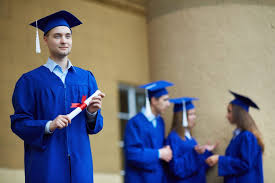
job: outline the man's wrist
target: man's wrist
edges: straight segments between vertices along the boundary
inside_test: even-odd
[[[91,113],[88,109],[88,107],[86,110],[88,115],[93,117],[96,116],[97,112],[98,111],[92,112]]]
[[[86,111],[87,121],[88,123],[92,123],[96,121],[96,117],[98,112],[96,111],[93,113],[89,112],[87,108],[86,107]]]
[[[158,159],[161,159],[161,149],[158,149]]]
[[[51,131],[50,126],[52,122],[53,121],[49,121],[46,123],[45,130],[45,134],[52,134],[54,130],[52,129]]]

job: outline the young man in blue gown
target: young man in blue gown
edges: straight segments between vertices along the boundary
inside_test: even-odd
[[[166,177],[164,167],[165,162],[169,162],[172,157],[172,152],[169,146],[164,146],[165,134],[165,126],[164,121],[160,115],[164,113],[164,111],[170,106],[168,92],[165,88],[174,85],[166,81],[159,81],[151,83],[142,86],[140,87],[146,89],[148,93],[148,97],[146,97],[146,108],[139,113],[128,121],[126,127],[125,132],[124,143],[125,161],[126,159],[125,167],[125,183],[149,183],[153,182],[158,183],[162,183],[166,182]]]
[[[72,45],[72,33],[71,28],[82,24],[75,16],[68,12],[63,10],[50,15],[32,23],[31,25],[44,32],[44,40],[49,50],[49,56],[48,61],[44,65],[22,75],[16,84],[12,99],[14,109],[14,113],[11,117],[11,125],[12,131],[24,141],[25,159],[25,183],[93,183],[93,169],[89,135],[98,133],[103,127],[103,118],[100,111],[104,94],[102,93],[92,99],[88,107],[84,110],[71,121],[66,114],[74,110],[72,103],[82,103],[84,98],[93,94],[97,89],[97,84],[93,74],[89,71],[73,66],[68,58]]]

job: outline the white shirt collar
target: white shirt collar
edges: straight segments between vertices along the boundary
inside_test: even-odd
[[[144,106],[141,111],[143,114],[147,119],[147,120],[151,122],[152,121],[157,118],[156,117],[153,113],[146,114],[145,110],[146,111],[145,107]]]
[[[242,130],[240,128],[236,128],[233,132],[233,136],[234,138],[240,134]]]
[[[185,138],[186,136],[189,141],[190,139],[191,141],[192,137],[189,130],[187,128],[185,131]]]
[[[54,69],[57,68],[62,72],[62,68],[54,61],[52,59],[48,58],[47,63],[43,65],[46,67],[47,67],[52,73]],[[72,66],[73,70],[74,70],[73,66],[69,59],[68,60],[68,64],[67,69],[71,68]]]

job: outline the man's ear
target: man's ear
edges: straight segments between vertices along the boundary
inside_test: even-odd
[[[48,45],[48,36],[46,34],[43,38],[44,39],[44,43],[47,47]]]
[[[46,35],[42,38],[44,39],[44,42],[47,46],[48,37]]]
[[[151,100],[151,104],[155,105],[157,103],[158,99],[156,97],[152,97]]]

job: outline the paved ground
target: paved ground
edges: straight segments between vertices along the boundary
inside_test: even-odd
[[[0,168],[0,183],[24,183],[24,171],[22,170],[14,170],[2,168]],[[123,183],[121,175],[113,174],[95,173],[94,174],[94,183]]]

